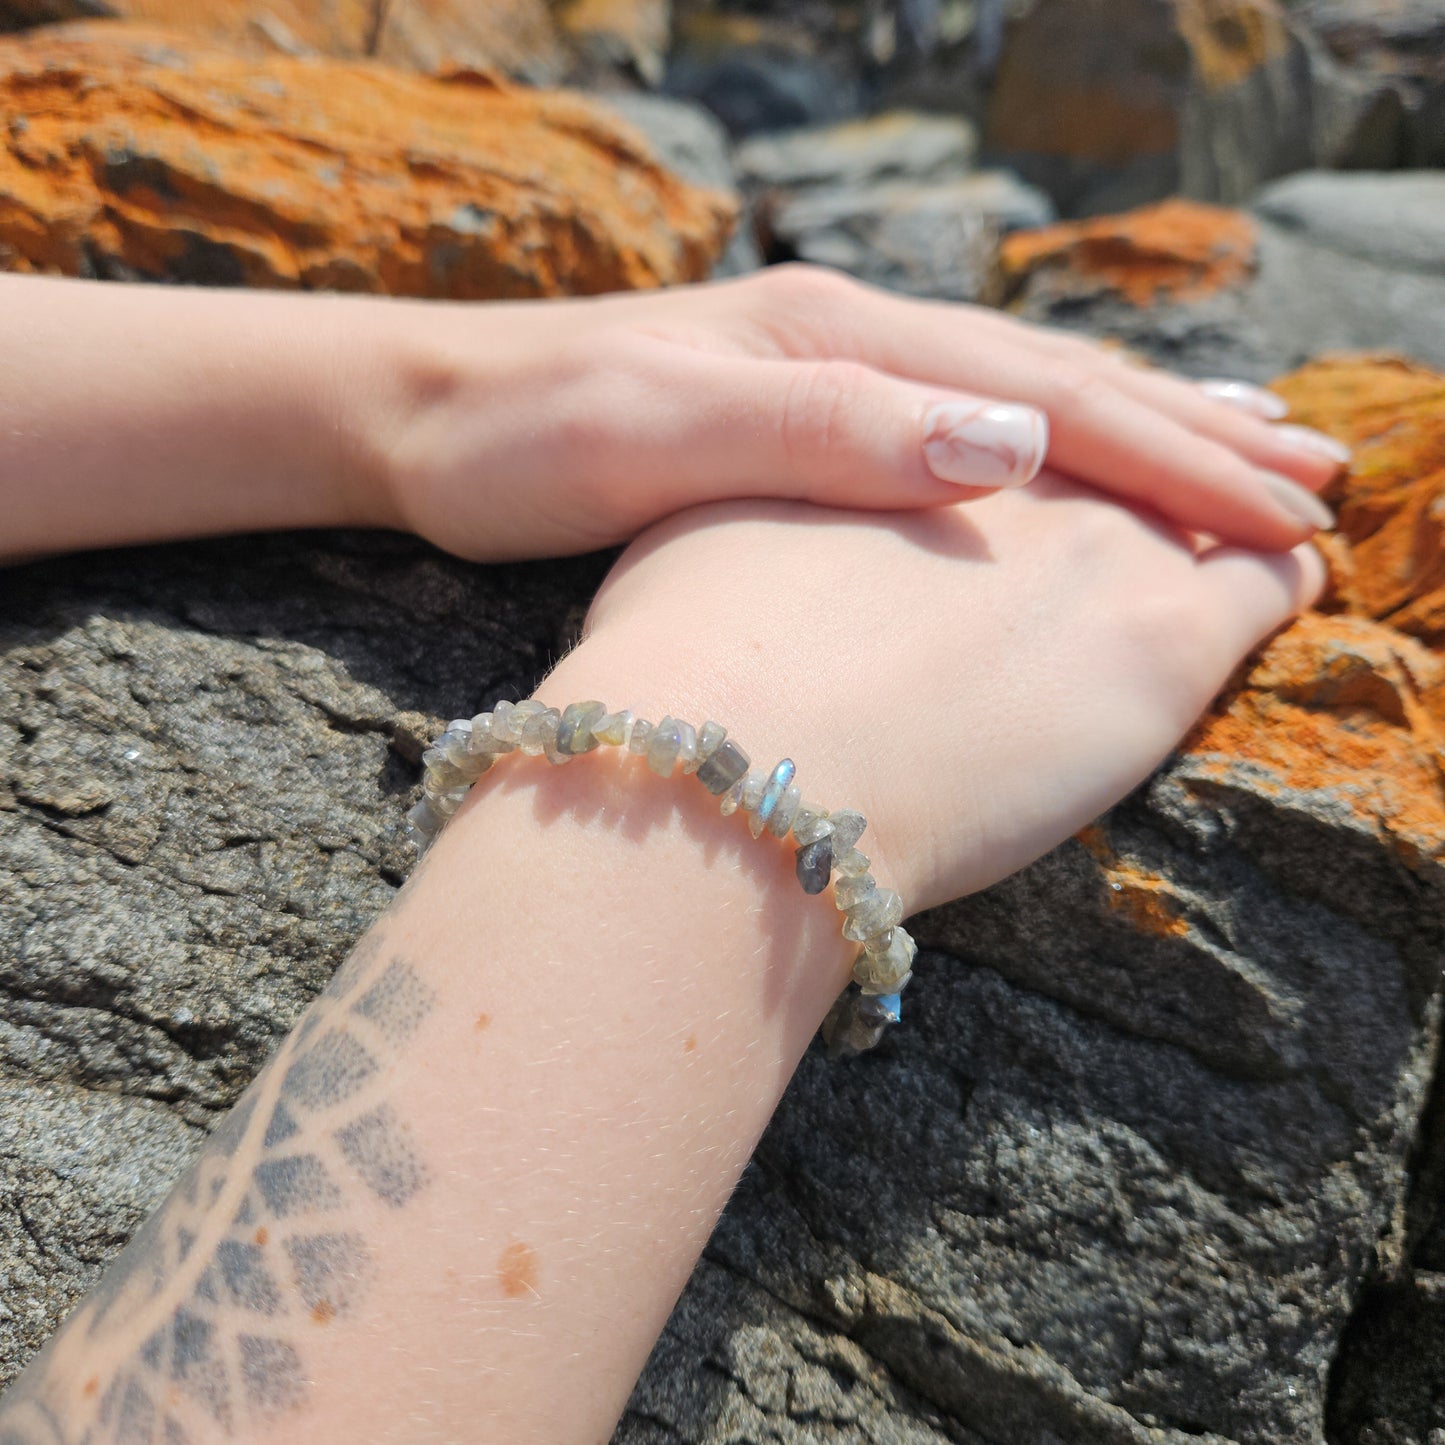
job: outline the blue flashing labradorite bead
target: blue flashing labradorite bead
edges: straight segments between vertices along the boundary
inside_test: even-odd
[[[766,823],[786,790],[793,780],[796,770],[795,765],[791,759],[784,759],[775,768],[768,779],[756,815],[760,823]]]
[[[895,1024],[901,1020],[901,996],[897,992],[893,994],[865,996],[859,1000],[858,1007],[860,1015],[871,1022]]]

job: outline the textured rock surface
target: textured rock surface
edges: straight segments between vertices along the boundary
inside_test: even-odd
[[[1376,75],[1343,67],[1274,0],[1039,0],[1009,33],[988,110],[989,147],[1052,195],[1066,214],[1090,214],[1118,209],[1179,192],[1194,198],[1235,203],[1246,200],[1264,180],[1315,164],[1388,165],[1398,163],[1398,98]]]
[[[770,259],[800,259],[832,266],[871,282],[914,295],[973,300],[989,286],[999,232],[1023,226],[1038,226],[1053,218],[1052,204],[1044,194],[1006,171],[973,171],[976,131],[961,119],[900,111],[834,126],[808,127],[749,140],[737,150],[737,167],[746,194],[752,199]]]
[[[1422,1440],[1445,1381],[1437,1289],[1445,1131],[1426,1103],[1436,1062],[1445,906],[1441,514],[1445,500],[1445,378],[1397,363],[1317,366],[1284,385],[1300,417],[1357,444],[1357,475],[1344,485],[1333,607],[1280,635],[1160,775],[1096,826],[1000,889],[925,917],[911,1020],[873,1057],[841,1070],[810,1054],[658,1349],[617,1437],[627,1445],[724,1441],[1198,1445]],[[408,864],[399,829],[423,739],[443,719],[525,691],[570,635],[603,561],[473,568],[397,538],[336,535],[201,544],[32,565],[0,575],[0,994],[0,1359],[8,1375],[56,1324],[386,900]]]
[[[546,0],[515,0],[479,5],[462,0],[396,0],[381,6],[374,0],[331,0],[322,6],[305,0],[69,0],[0,0],[0,27],[100,17],[128,19],[173,29],[235,49],[258,54],[315,54],[354,59],[369,55],[399,66],[431,71],[442,65],[496,66],[537,83],[554,80],[562,73],[564,57]]]
[[[1445,367],[1445,278],[1437,258],[1445,251],[1445,223],[1438,175],[1417,172],[1395,175],[1313,173],[1284,180],[1262,193],[1253,223],[1242,213],[1172,204],[1005,240],[1001,262],[1009,304],[1027,317],[1115,338],[1170,367],[1198,375],[1233,375],[1262,381],[1321,352],[1340,349],[1391,349]]]
[[[0,266],[26,271],[470,298],[538,296],[665,284],[704,277],[727,238],[732,202],[681,183],[602,110],[577,96],[513,89],[469,72],[447,82],[375,65],[316,60],[238,58],[172,34],[104,21],[0,42],[0,105],[14,116],[0,144]]]

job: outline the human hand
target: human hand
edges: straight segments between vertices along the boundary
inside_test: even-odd
[[[451,551],[480,561],[575,552],[616,543],[680,508],[736,496],[775,496],[857,508],[933,508],[1028,480],[1048,458],[1053,468],[1192,528],[1242,545],[1286,550],[1329,521],[1312,494],[1338,470],[1343,449],[1320,434],[1267,422],[1283,405],[1257,388],[1234,387],[1232,407],[1210,389],[1138,366],[1094,343],[1029,325],[987,309],[900,298],[811,267],[781,267],[728,283],[585,300],[472,307],[388,303],[386,314],[409,400],[397,420],[387,422],[380,522],[415,531]]]
[[[1316,596],[1325,578],[1322,560],[1309,544],[1287,554],[1262,554],[1219,546],[1197,552],[1184,537],[1083,487],[1046,475],[1028,487],[947,509],[881,516],[766,501],[715,505],[682,514],[650,530],[625,553],[594,602],[585,639],[548,679],[540,694],[556,706],[591,696],[655,720],[666,713],[728,725],[758,767],[792,756],[806,802],[860,808],[871,822],[862,844],[879,878],[900,890],[910,908],[923,908],[989,885],[1050,849],[1137,785],[1182,737],[1248,650]]]

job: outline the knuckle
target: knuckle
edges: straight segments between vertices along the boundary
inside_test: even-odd
[[[767,291],[787,305],[806,311],[829,308],[844,303],[860,289],[857,282],[843,273],[808,263],[794,262],[768,269],[765,273]]]
[[[858,363],[846,361],[829,361],[802,366],[789,384],[785,395],[781,421],[783,452],[791,464],[802,470],[816,470],[818,464],[846,450],[850,419],[858,397],[866,383],[867,368]]]
[[[1053,379],[1056,407],[1074,413],[1085,412],[1096,406],[1113,389],[1103,376],[1091,365],[1069,360],[1058,366]]]

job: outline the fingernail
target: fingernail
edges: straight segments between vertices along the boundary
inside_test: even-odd
[[[1341,466],[1348,465],[1353,457],[1351,449],[1334,438],[1316,430],[1298,425],[1283,425],[1275,428],[1276,435],[1286,440],[1289,445],[1298,450],[1327,458]]]
[[[1272,497],[1288,512],[1294,517],[1317,530],[1333,528],[1336,518],[1329,508],[1314,494],[1286,477],[1270,472],[1261,472],[1260,476]]]
[[[1199,389],[1212,398],[1250,412],[1267,420],[1277,421],[1288,414],[1289,406],[1284,400],[1264,388],[1247,382],[1224,378],[1210,378],[1197,383]]]
[[[1047,454],[1049,430],[1046,416],[1033,408],[1011,404],[968,401],[935,403],[925,415],[924,455],[930,470],[941,480],[961,485],[995,488],[1021,487],[1037,476]]]

